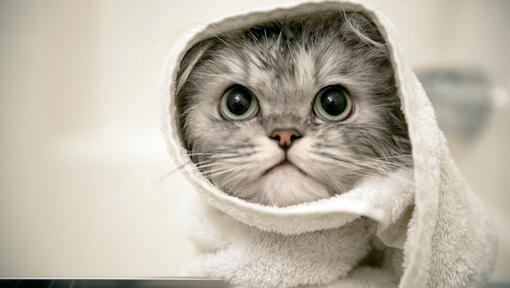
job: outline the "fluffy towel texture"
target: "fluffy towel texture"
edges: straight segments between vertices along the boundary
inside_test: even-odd
[[[432,107],[423,89],[399,49],[393,27],[388,20],[377,12],[357,2],[348,1],[340,2],[328,1],[295,4],[248,12],[221,19],[184,36],[169,54],[162,73],[163,127],[169,150],[179,166],[184,167],[184,174],[196,191],[186,191],[189,201],[185,212],[190,234],[202,253],[191,267],[190,274],[221,278],[243,287],[363,287],[480,287],[489,278],[493,265],[495,246],[495,233],[489,217],[458,171],[449,155],[444,136],[437,125]],[[398,171],[390,178],[375,177],[368,179],[347,193],[327,199],[284,208],[262,206],[229,196],[210,183],[191,162],[179,133],[175,94],[175,79],[179,64],[186,51],[198,42],[216,33],[229,31],[271,20],[329,10],[359,11],[371,18],[379,28],[390,50],[403,110],[406,117],[413,149],[414,168],[412,172]],[[356,267],[360,257],[366,254],[368,237],[373,231],[385,246],[401,252],[404,258],[388,262],[379,269]],[[357,245],[345,247],[353,239],[359,239]]]

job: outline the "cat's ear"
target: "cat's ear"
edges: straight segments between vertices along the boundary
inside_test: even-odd
[[[196,44],[190,49],[187,52],[183,58],[180,64],[179,69],[177,73],[176,83],[175,88],[176,86],[176,93],[178,94],[184,86],[188,80],[188,78],[192,71],[194,69],[204,56],[206,51],[211,47],[212,41],[205,40]]]
[[[190,78],[190,76],[199,63],[205,58],[213,44],[213,40],[207,39],[196,44],[190,49],[186,53],[180,63],[175,82],[175,93],[177,96],[176,102],[179,113],[179,117],[178,118],[181,123],[185,123],[186,113],[183,113],[190,104],[190,99],[189,95],[193,93],[193,87],[196,86]],[[183,130],[184,126],[180,124],[181,134],[184,138],[185,145],[190,151],[191,147],[191,142],[187,135]]]
[[[344,32],[351,34],[356,37],[362,42],[369,45],[379,48],[385,47],[385,41],[380,32],[376,24],[365,15],[360,12],[344,12],[344,23],[342,26],[343,33]]]

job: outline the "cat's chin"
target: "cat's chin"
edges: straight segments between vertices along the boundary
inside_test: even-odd
[[[317,181],[310,177],[298,167],[289,163],[282,163],[272,168],[249,188],[252,195],[256,195],[253,200],[261,204],[276,206],[288,206],[317,200],[330,197],[327,188]]]

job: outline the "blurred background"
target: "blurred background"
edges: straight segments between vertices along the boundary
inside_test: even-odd
[[[275,0],[253,1],[184,1],[150,0],[146,1],[0,0],[0,277],[174,277],[194,251],[179,229],[177,215],[178,195],[188,189],[178,172],[168,175],[174,168],[166,152],[159,128],[158,88],[160,67],[170,47],[183,33],[212,19],[243,9],[271,4]],[[500,0],[476,1],[444,0],[384,0],[373,3],[394,21],[400,33],[403,47],[429,93],[457,164],[495,219],[499,230],[498,262],[493,281],[510,281],[510,107],[506,105],[510,83],[510,1]]]

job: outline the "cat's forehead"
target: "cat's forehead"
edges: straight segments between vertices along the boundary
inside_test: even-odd
[[[346,70],[346,61],[341,59],[349,55],[339,53],[345,50],[341,43],[335,43],[331,42],[327,44],[319,43],[315,45],[308,45],[302,42],[286,43],[285,47],[280,47],[278,41],[266,41],[258,43],[248,43],[240,48],[235,55],[229,55],[230,71],[237,79],[238,83],[248,87],[263,101],[272,105],[284,104],[294,106],[309,102],[321,88],[344,74],[342,71]]]

